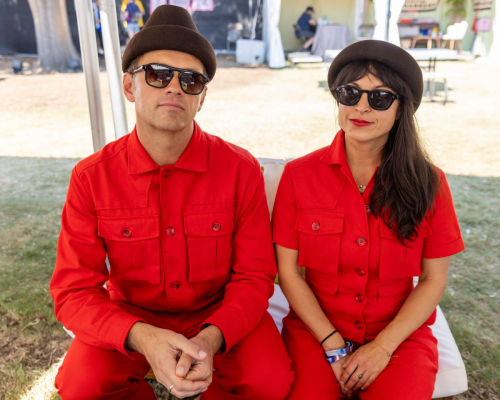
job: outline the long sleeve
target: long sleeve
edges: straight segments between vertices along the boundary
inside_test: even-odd
[[[58,242],[57,255],[55,270],[50,285],[50,292],[55,304],[55,313],[58,320],[63,323],[66,328],[74,332],[78,338],[88,344],[109,349],[115,349],[127,354],[124,345],[128,333],[133,324],[141,319],[129,314],[112,302],[104,285],[109,276],[105,261],[106,253],[104,242],[97,234],[97,216],[94,204],[88,187],[81,180],[86,178],[79,175],[74,168],[70,181],[66,203],[62,212],[61,231]]]
[[[277,271],[272,243],[269,215],[265,193],[263,176],[257,161],[252,176],[246,184],[246,190],[237,205],[237,214],[234,235],[232,239],[232,262],[231,279],[226,285],[224,298],[220,307],[213,315],[206,320],[204,324],[213,324],[220,328],[224,336],[226,347],[226,352],[254,329],[262,318],[268,307],[268,300],[272,295],[274,288],[273,282]]]

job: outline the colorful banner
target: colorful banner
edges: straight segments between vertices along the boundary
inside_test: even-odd
[[[185,9],[190,10],[190,0],[169,0],[169,4],[172,5],[174,5],[185,8]]]
[[[214,1],[212,0],[192,0],[191,10],[194,11],[209,11],[207,12],[213,11],[214,7]]]
[[[167,4],[167,0],[150,0],[150,15],[158,6]]]
[[[431,11],[436,9],[439,3],[439,0],[406,0],[402,10],[405,11],[415,10],[418,11]]]

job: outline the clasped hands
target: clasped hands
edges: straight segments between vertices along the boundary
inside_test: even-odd
[[[340,360],[331,364],[332,369],[344,395],[349,399],[354,398],[358,390],[366,390],[375,380],[380,373],[386,368],[390,361],[390,356],[379,346],[374,342],[369,342]]]
[[[142,323],[136,323],[128,333],[126,346],[144,355],[153,370],[157,380],[165,386],[170,392],[179,398],[194,396],[207,390],[212,381],[213,369],[213,358],[215,354],[223,345],[223,337],[220,329],[212,325],[203,330],[195,337],[188,339],[182,335],[169,330],[159,328]]]

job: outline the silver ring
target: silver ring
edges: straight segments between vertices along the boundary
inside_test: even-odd
[[[359,374],[358,377],[359,380],[363,379],[363,374]]]
[[[174,386],[173,383],[169,388],[168,390],[170,394]]]

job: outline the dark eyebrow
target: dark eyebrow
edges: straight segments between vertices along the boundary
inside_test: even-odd
[[[379,85],[373,88],[372,90],[375,90],[381,88],[385,89],[389,91],[394,91],[387,86],[382,84],[383,85]],[[354,82],[346,84],[346,85],[353,86],[359,89],[361,89],[359,85],[357,83]]]

